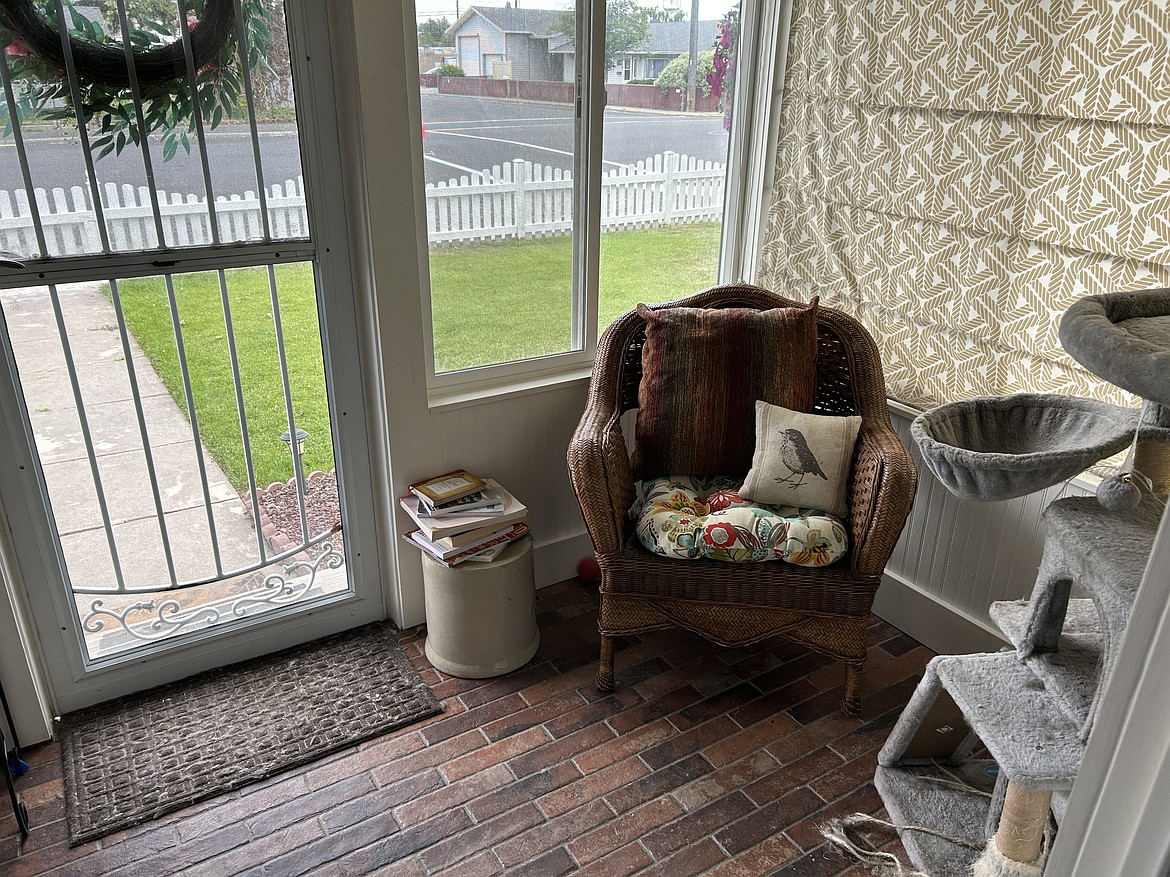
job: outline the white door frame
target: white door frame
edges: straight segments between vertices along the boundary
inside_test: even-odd
[[[161,648],[138,651],[96,663],[87,661],[77,624],[51,624],[50,619],[76,618],[66,591],[27,422],[8,417],[0,434],[0,484],[10,541],[20,562],[18,581],[8,581],[8,598],[28,605],[36,625],[35,633],[55,712],[64,712],[214,667],[260,655],[384,617],[381,552],[376,530],[363,372],[358,354],[359,334],[348,243],[328,19],[324,4],[290,0],[287,19],[292,63],[299,82],[296,94],[309,213],[317,255],[318,303],[323,316],[322,347],[328,364],[327,379],[333,410],[334,447],[343,496],[348,572],[354,593],[302,608],[292,605],[266,613],[255,624],[213,635],[207,634]],[[0,399],[6,411],[20,411],[13,351],[5,349],[9,377],[0,381]],[[73,274],[56,278],[47,270],[40,284],[73,280]],[[346,514],[346,509],[361,509],[359,514]],[[73,260],[82,269],[87,260]],[[305,248],[292,243],[288,250]]]

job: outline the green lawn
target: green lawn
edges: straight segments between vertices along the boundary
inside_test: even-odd
[[[571,239],[566,236],[525,241],[505,241],[442,247],[431,250],[432,304],[436,368],[445,371],[516,360],[568,349],[571,320]],[[600,267],[599,326],[603,327],[640,302],[657,302],[704,288],[715,282],[720,230],[718,222],[610,233],[603,234]]]
[[[260,487],[292,477],[292,460],[286,444],[279,439],[287,423],[267,271],[263,269],[236,269],[225,272],[256,480]],[[217,272],[175,275],[174,287],[202,441],[238,490],[247,488],[247,476]],[[306,473],[315,469],[328,470],[334,465],[311,266],[301,264],[276,267],[276,278],[296,426],[309,432],[303,459]],[[179,406],[186,412],[185,396],[165,286],[158,277],[121,281],[119,289],[127,324]]]
[[[569,339],[571,239],[566,237],[434,248],[430,253],[436,366],[442,371],[525,358],[565,350]],[[719,224],[706,223],[645,230],[608,233],[602,237],[600,327],[641,301],[656,302],[712,285],[718,260]],[[262,486],[291,477],[291,456],[279,436],[287,427],[267,272],[263,269],[228,270],[227,283],[257,484]],[[175,275],[174,285],[202,439],[237,489],[245,489],[247,479],[217,273]],[[276,275],[295,421],[310,433],[304,456],[306,471],[332,468],[333,461],[312,270],[308,265],[278,266]],[[121,281],[118,287],[129,327],[181,409],[187,409],[164,282],[157,277]]]

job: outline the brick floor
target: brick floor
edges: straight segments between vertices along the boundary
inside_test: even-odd
[[[864,872],[823,841],[816,826],[825,818],[858,810],[881,813],[881,802],[871,783],[876,754],[931,654],[898,630],[874,618],[860,719],[838,713],[843,671],[782,639],[743,649],[721,649],[683,631],[655,632],[619,642],[617,692],[604,697],[594,687],[596,588],[573,579],[537,592],[542,647],[530,664],[501,678],[476,681],[451,678],[432,668],[423,651],[425,627],[401,633],[405,652],[444,703],[444,714],[278,776],[76,848],[68,846],[58,745],[45,743],[24,752],[32,770],[18,781],[34,827],[22,844],[11,816],[0,818],[0,872],[4,877],[186,874],[218,877],[236,874],[411,877],[493,875],[686,875],[854,877]],[[895,838],[874,839],[901,854]]]

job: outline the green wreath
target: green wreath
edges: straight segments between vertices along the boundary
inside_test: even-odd
[[[0,7],[0,38],[14,87],[17,108],[22,118],[68,121],[93,127],[92,147],[97,158],[141,141],[123,41],[66,4],[66,33],[77,81],[78,107],[65,72],[66,60],[56,0],[6,0]],[[179,0],[174,22],[144,21],[130,23],[128,34],[147,132],[163,131],[163,160],[172,158],[181,144],[188,153],[196,123],[194,109],[197,105],[205,125],[211,128],[245,110],[242,103],[244,88],[236,26],[236,0]],[[271,41],[264,0],[239,0],[247,39],[249,68],[267,67],[265,56]],[[173,35],[178,27],[187,27],[195,75],[194,89],[189,77],[184,40]],[[12,127],[7,100],[0,102],[0,115],[8,132]]]

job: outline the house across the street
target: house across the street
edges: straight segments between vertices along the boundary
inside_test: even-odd
[[[496,78],[572,82],[575,74],[575,48],[573,35],[565,32],[565,12],[560,10],[507,8],[470,6],[446,32],[454,45],[458,64],[467,76]],[[647,39],[633,50],[617,56],[607,78],[612,83],[656,78],[671,59],[689,51],[691,24],[686,21],[650,22]],[[717,21],[699,21],[698,26],[698,51],[707,51],[713,46],[717,31]]]

